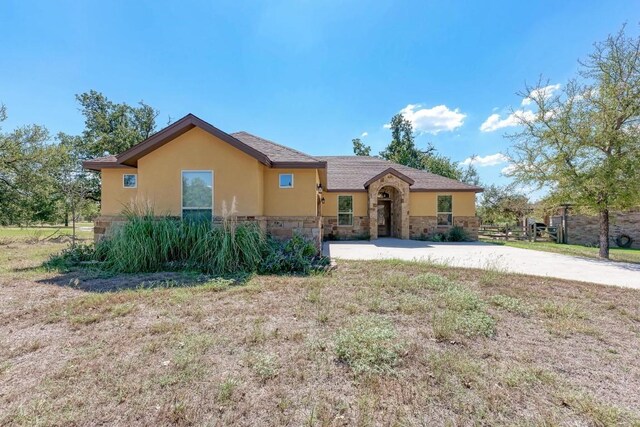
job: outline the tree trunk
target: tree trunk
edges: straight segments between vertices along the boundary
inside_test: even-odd
[[[605,259],[609,259],[609,210],[605,208],[600,211],[599,218],[599,224],[600,228],[599,235],[599,257]]]
[[[71,210],[72,216],[71,218],[72,222],[72,247],[74,247],[75,249],[76,243],[76,220],[75,205],[73,205]]]
[[[69,213],[67,209],[65,209],[64,222],[64,226],[67,227],[69,226]]]

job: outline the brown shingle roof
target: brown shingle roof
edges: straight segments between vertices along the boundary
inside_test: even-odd
[[[116,162],[117,160],[116,156],[112,155],[105,155],[107,156],[98,157],[90,160],[93,162],[103,163],[107,163]]]
[[[377,157],[361,156],[332,156],[314,157],[293,149],[243,131],[230,134],[226,133],[193,115],[189,114],[126,151],[117,155],[104,156],[83,162],[84,168],[98,170],[107,167],[135,167],[138,159],[195,127],[199,127],[244,152],[269,167],[292,168],[327,168],[328,190],[364,191],[370,182],[387,173],[392,173],[410,184],[411,191],[483,191],[480,187],[470,185],[434,174],[394,163]]]
[[[361,156],[317,156],[317,158],[327,162],[327,191],[365,191],[365,184],[372,178],[390,168],[391,168],[415,181],[410,187],[410,191],[470,191],[481,192],[482,188],[464,183],[425,171],[416,169],[388,161],[377,157]]]
[[[276,165],[281,165],[289,163],[311,163],[314,167],[324,167],[323,164],[319,166],[316,164],[324,162],[320,160],[294,149],[281,145],[269,140],[256,136],[244,131],[231,133],[232,136],[245,144],[264,154]]]

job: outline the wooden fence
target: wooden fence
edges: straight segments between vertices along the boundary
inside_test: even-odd
[[[483,225],[479,227],[479,238],[495,240],[515,240],[542,241],[550,241],[560,243],[563,241],[563,232],[562,227],[556,226],[533,225],[527,227],[515,226],[507,226]]]

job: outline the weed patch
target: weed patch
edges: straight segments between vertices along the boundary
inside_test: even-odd
[[[512,313],[516,314],[520,316],[527,317],[531,314],[533,310],[532,306],[521,301],[520,299],[503,295],[496,295],[490,298],[491,304]]]
[[[338,331],[335,337],[335,351],[338,359],[352,368],[355,374],[387,374],[392,372],[400,360],[404,345],[399,339],[392,323],[378,316],[360,316],[352,320],[349,325]]]
[[[489,337],[495,335],[495,320],[486,312],[486,305],[477,293],[462,285],[451,282],[441,282],[436,285],[438,306],[443,310],[434,312],[432,326],[435,339],[442,341],[450,340],[459,335],[469,338],[477,336],[484,336]]]
[[[249,359],[249,364],[258,378],[263,382],[273,378],[277,375],[279,366],[278,358],[275,354],[269,353],[262,353],[258,352],[251,355]]]
[[[233,395],[235,391],[240,384],[240,381],[234,378],[227,378],[218,386],[218,390],[217,397],[218,402],[223,404],[227,403],[232,400]]]

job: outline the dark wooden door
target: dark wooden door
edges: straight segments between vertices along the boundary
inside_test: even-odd
[[[391,228],[391,201],[378,201],[378,216],[378,237],[386,237],[390,236]]]

